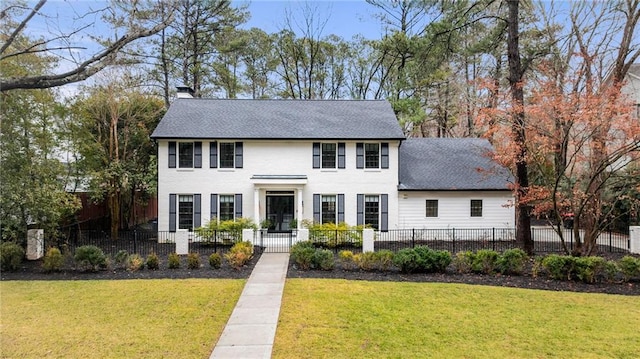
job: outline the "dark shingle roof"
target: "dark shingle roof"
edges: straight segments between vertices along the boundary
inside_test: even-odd
[[[279,100],[207,99],[178,99],[171,106],[153,133],[151,138],[175,138],[248,139],[405,139],[391,106],[387,101],[315,100]]]
[[[399,165],[399,190],[509,190],[508,184],[514,180],[508,171],[489,158],[488,153],[494,149],[487,140],[474,138],[417,138],[404,140],[400,146]]]

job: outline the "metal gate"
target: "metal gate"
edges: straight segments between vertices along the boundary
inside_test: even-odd
[[[259,246],[263,248],[264,253],[289,253],[291,247],[295,242],[297,238],[297,230],[283,231],[270,231],[262,229],[263,230],[258,231],[258,242]]]

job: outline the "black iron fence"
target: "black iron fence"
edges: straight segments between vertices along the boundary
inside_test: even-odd
[[[515,228],[500,228],[460,229],[450,228],[448,229],[412,229],[390,230],[386,232],[376,232],[374,247],[376,251],[386,249],[394,252],[404,248],[412,248],[419,245],[425,245],[438,250],[446,250],[452,253],[469,250],[474,251],[482,249],[489,249],[497,251],[501,251],[520,247],[516,241]],[[540,253],[563,252],[562,240],[553,228],[547,227],[534,228],[532,230],[532,238],[534,242],[534,251]],[[630,245],[628,233],[602,232],[598,238],[597,242],[600,251],[625,253],[629,251]],[[575,247],[574,232],[570,229],[563,229],[562,234],[566,245],[570,251]]]
[[[401,249],[424,245],[436,250],[446,250],[452,253],[468,250],[474,251],[484,249],[502,251],[519,247],[516,241],[515,228],[498,228],[460,229],[451,228],[447,229],[400,229],[374,233],[374,250],[390,250],[395,252]],[[94,245],[102,249],[106,255],[114,256],[122,250],[145,257],[152,253],[165,256],[176,251],[176,232],[160,231],[120,231],[117,238],[111,238],[108,232],[87,230],[68,233],[65,237],[54,239],[45,239],[45,248],[54,247],[73,253],[77,247],[88,245]],[[360,253],[363,248],[363,232],[359,230],[309,230],[309,240],[317,246],[333,250],[337,253],[344,249]],[[189,241],[189,251],[205,255],[213,253],[225,253],[237,242],[243,239],[238,234],[214,231],[205,234],[191,232],[187,233]],[[255,232],[252,240],[257,253],[266,252],[288,252],[291,246],[300,240],[298,230],[278,233],[261,230]],[[560,236],[551,227],[532,227],[532,236],[534,243],[534,251],[538,253],[560,253],[564,251]],[[602,232],[597,241],[600,252],[610,252],[627,253],[630,248],[629,233]],[[576,243],[573,230],[564,228],[562,233],[566,247],[570,250],[574,249]]]

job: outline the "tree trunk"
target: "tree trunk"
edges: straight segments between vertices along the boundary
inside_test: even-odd
[[[516,171],[515,175],[516,185],[516,240],[529,255],[533,254],[533,243],[531,235],[530,220],[530,207],[524,200],[527,194],[529,185],[528,180],[527,156],[526,143],[524,101],[524,94],[522,86],[523,70],[519,49],[519,0],[508,0],[508,43],[509,81],[512,99],[512,130],[517,149]]]

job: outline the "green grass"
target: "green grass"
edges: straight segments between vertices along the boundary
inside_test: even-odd
[[[0,357],[5,358],[204,358],[209,356],[226,323],[244,286],[245,280],[190,279],[186,280],[53,281],[32,281],[0,282]]]
[[[274,358],[577,358],[637,358],[640,352],[640,297],[547,291],[456,284],[377,282],[335,280],[289,279],[286,284],[274,350]]]

